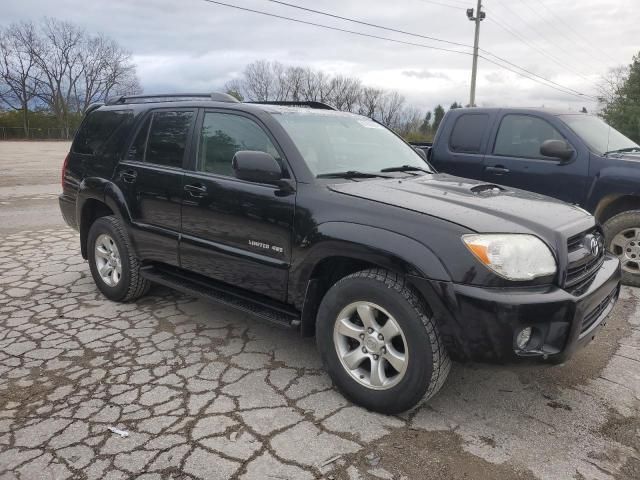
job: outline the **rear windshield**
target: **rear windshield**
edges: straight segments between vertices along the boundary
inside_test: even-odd
[[[113,145],[117,143],[113,141],[118,132],[123,132],[125,126],[131,123],[133,118],[133,114],[131,110],[96,110],[88,115],[88,116],[83,122],[76,136],[73,144],[72,151],[76,153],[92,155],[100,151],[104,152],[106,148],[109,144]]]

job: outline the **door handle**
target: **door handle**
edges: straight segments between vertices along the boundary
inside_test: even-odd
[[[136,181],[137,177],[137,171],[135,170],[124,170],[126,171],[122,171],[120,175],[122,179],[125,183],[133,183]]]
[[[201,198],[205,196],[207,192],[207,190],[206,186],[202,185],[185,185],[184,190],[189,193],[192,197],[197,198]]]
[[[495,166],[489,166],[485,167],[485,171],[491,173],[493,173],[497,175],[502,175],[510,173],[510,170],[501,165],[497,165]]]

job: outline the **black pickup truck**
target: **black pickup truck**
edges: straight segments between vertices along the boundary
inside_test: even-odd
[[[112,301],[133,301],[148,291],[150,281],[241,310],[279,325],[299,329],[302,335],[315,335],[320,354],[333,381],[346,396],[369,409],[391,413],[407,409],[437,393],[447,376],[452,358],[506,362],[533,359],[561,362],[595,337],[618,297],[620,280],[619,260],[604,251],[602,232],[591,215],[581,209],[547,197],[433,172],[417,152],[392,132],[366,117],[334,111],[323,104],[243,104],[224,94],[184,95],[122,97],[89,108],[63,166],[60,206],[67,223],[79,231],[80,248],[99,290]]]
[[[438,171],[544,194],[580,206],[593,214],[604,229],[607,248],[621,259],[624,283],[640,287],[640,146],[595,116],[577,112],[559,112],[542,109],[488,108],[452,109],[445,116],[436,134],[433,145],[415,145],[426,150],[431,163]]]

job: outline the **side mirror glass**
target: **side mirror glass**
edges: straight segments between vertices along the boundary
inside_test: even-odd
[[[232,160],[232,168],[235,177],[242,180],[258,183],[274,184],[278,184],[282,178],[282,170],[280,164],[276,161],[274,157],[267,153],[258,151],[237,151]]]
[[[547,157],[555,158],[559,159],[564,162],[570,161],[575,152],[573,148],[564,140],[547,140],[543,142],[540,148],[540,154]]]

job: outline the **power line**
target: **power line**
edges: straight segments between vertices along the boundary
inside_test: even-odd
[[[591,43],[590,40],[585,37],[579,32],[573,28],[571,24],[565,21],[561,16],[556,14],[556,13],[540,0],[534,0],[539,4],[553,17],[555,18],[572,32],[578,38],[582,40],[585,45],[592,49],[592,51],[597,52],[604,58],[608,61],[610,61],[611,56],[605,52],[600,48],[598,46]]]
[[[473,48],[473,46],[457,42],[453,42],[433,37],[406,31],[362,21],[348,17],[338,15],[324,11],[309,8],[279,0],[266,0],[266,1],[309,12],[354,23],[389,31],[415,37],[438,41],[467,48]],[[496,55],[486,49],[478,48],[481,52],[494,58],[499,61],[507,64],[539,79],[552,84],[560,88],[566,89],[583,96],[581,92],[557,83],[528,70],[506,59]]]
[[[570,67],[567,64],[557,57],[545,51],[529,41],[519,33],[514,31],[502,23],[499,19],[495,18],[495,15],[493,15],[486,18],[490,21],[534,50],[544,57],[549,59],[562,68],[574,74],[591,83],[593,81],[581,72]]]
[[[417,34],[389,27],[386,27],[375,24],[354,19],[338,15],[293,4],[278,0],[266,0],[266,1],[309,12],[342,20],[354,23],[402,34],[412,36],[457,46],[468,48],[472,48],[471,45],[440,39],[435,37]]]
[[[531,0],[520,0],[525,7],[532,12],[553,30],[553,31],[558,33],[568,41],[570,45],[576,44],[576,41],[568,36],[564,29],[558,29],[550,22],[548,18],[543,15],[538,9],[533,7],[527,3]],[[593,62],[592,56],[584,50],[578,47],[577,51],[582,54],[587,58],[589,62]]]
[[[420,0],[421,2],[426,3],[432,4],[444,7],[458,10],[459,9],[464,9],[466,4],[458,3],[456,1],[456,5],[454,5],[433,0]]]
[[[263,11],[231,4],[215,0],[201,0],[212,4],[271,17],[317,27],[325,29],[347,33],[363,37],[371,38],[405,45],[472,56],[472,53],[463,51],[429,45],[386,37],[327,25],[294,18]],[[480,55],[479,57],[490,63],[523,77],[567,94],[583,98],[591,98],[595,100],[597,98],[563,86],[558,87],[548,83],[544,83],[537,79],[510,68],[484,56]],[[547,79],[541,78],[546,82],[555,83]]]
[[[533,27],[529,23],[526,19],[525,19],[516,11],[504,3],[500,0],[494,0],[510,13],[521,21],[524,26],[531,29],[536,35],[536,39],[544,41],[544,43],[549,45],[552,49],[561,51],[565,54],[570,58],[574,58],[575,54],[564,49],[561,45],[557,44],[551,44],[547,42],[543,35]],[[564,63],[567,65],[571,65],[571,68],[577,71],[581,71],[580,69],[566,61]],[[546,54],[549,56],[551,55],[548,53]]]

